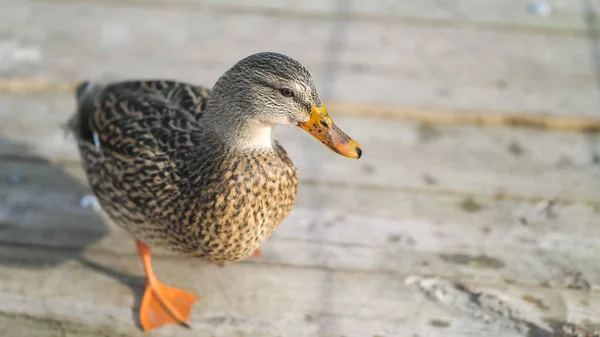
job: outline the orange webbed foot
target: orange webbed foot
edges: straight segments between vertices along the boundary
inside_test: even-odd
[[[146,287],[140,307],[140,323],[144,331],[149,331],[166,324],[179,324],[189,328],[190,313],[193,304],[198,298],[195,294],[176,288],[162,284],[157,278],[152,269],[150,257],[151,248],[140,241],[136,241],[137,247],[143,263],[146,274]]]
[[[176,288],[165,285],[157,281],[151,283],[148,282],[140,308],[140,323],[144,331],[149,331],[166,324],[178,324],[189,327],[191,309],[194,303],[198,298],[195,294]]]

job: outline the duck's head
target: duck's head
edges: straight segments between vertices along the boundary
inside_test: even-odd
[[[272,127],[276,125],[299,126],[332,150],[344,156],[352,158],[360,158],[362,151],[360,145],[349,137],[335,125],[320,99],[314,82],[309,72],[297,61],[282,54],[268,52],[251,55],[241,60],[230,69],[217,81],[210,95],[206,115],[212,120],[212,124],[222,123],[221,132],[227,132],[226,128],[230,128],[229,137],[237,137],[244,146],[253,147],[270,146]]]

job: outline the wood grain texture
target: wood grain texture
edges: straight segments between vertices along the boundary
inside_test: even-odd
[[[581,115],[594,115],[600,108],[600,99],[597,88],[597,71],[593,57],[595,46],[586,36],[562,36],[483,29],[459,26],[419,25],[401,21],[393,23],[355,19],[341,20],[324,20],[320,17],[290,17],[258,12],[212,11],[208,8],[153,7],[140,5],[104,6],[100,3],[36,2],[8,2],[0,16],[0,33],[9,36],[3,46],[5,57],[0,74],[12,77],[36,77],[49,80],[118,79],[136,77],[165,77],[197,82],[210,86],[232,64],[251,53],[274,49],[298,59],[312,71],[324,98],[337,101],[445,109]]]
[[[483,29],[500,29],[524,31],[536,29],[541,32],[550,33],[584,33],[588,28],[585,16],[587,9],[585,2],[569,1],[548,1],[551,15],[536,15],[531,7],[532,3],[526,0],[492,1],[469,0],[447,1],[423,0],[416,3],[409,0],[400,0],[396,1],[386,0],[365,1],[357,0],[338,1],[334,0],[309,0],[300,2],[288,0],[275,2],[264,0],[251,0],[242,2],[234,0],[177,0],[166,2],[159,0],[130,0],[126,1],[94,0],[86,0],[86,2],[109,3],[113,6],[143,6],[153,8],[165,8],[174,7],[192,9],[202,9],[228,13],[233,12],[244,12],[291,17],[318,17],[322,19],[334,20],[340,17],[370,21],[409,22],[414,24],[443,26],[454,25],[471,25]],[[590,6],[592,11],[597,11],[598,7],[592,2]],[[37,0],[48,3],[56,3],[56,0]]]
[[[480,110],[445,109],[420,108],[362,103],[334,101],[328,101],[326,106],[340,116],[363,117],[377,118],[443,125],[471,125],[487,127],[500,126],[527,128],[543,130],[596,133],[600,130],[600,120],[597,116],[575,115],[553,115],[538,113],[525,113],[500,111]],[[0,94],[16,94],[65,93],[72,94],[75,90],[80,81],[51,81],[32,78],[0,78]]]
[[[578,204],[553,206],[550,215],[534,214],[535,203],[479,198],[468,204],[461,196],[422,195],[397,191],[371,191],[353,187],[334,187],[304,183],[300,191],[296,208],[268,242],[261,262],[323,268],[330,267],[357,271],[404,275],[416,273],[436,273],[442,276],[457,277],[484,282],[513,282],[535,286],[545,283],[567,288],[563,283],[570,273],[582,272],[589,284],[598,283],[594,255],[600,233],[594,224],[599,220],[600,214],[595,207]],[[2,179],[0,196],[3,227],[2,240],[7,243],[82,250],[89,246],[116,254],[131,254],[134,250],[126,233],[90,210],[79,208],[79,199],[88,192],[81,169],[64,170],[60,166],[38,163],[7,162],[0,171]],[[9,182],[8,177],[14,172],[19,172],[21,181],[17,184]],[[522,217],[529,221],[523,224]]]
[[[424,189],[433,192],[492,195],[525,199],[544,199],[575,200],[593,203],[600,203],[600,197],[596,158],[600,144],[596,135],[501,128],[489,128],[484,131],[476,127],[456,126],[440,126],[362,118],[336,118],[335,110],[329,112],[341,128],[359,142],[364,147],[364,156],[358,161],[352,161],[332,153],[301,130],[281,127],[276,129],[275,135],[283,144],[300,170],[300,178],[339,184],[361,184],[370,188],[388,187],[408,189]],[[61,127],[75,108],[71,95],[61,94],[56,95],[46,94],[35,96],[0,96],[0,105],[7,108],[0,110],[0,118],[7,122],[0,125],[0,134],[11,143],[0,144],[0,154],[7,156],[24,156],[21,146],[30,148],[29,153],[56,161],[79,162],[73,139],[67,136]],[[12,148],[15,143],[22,145]],[[22,115],[13,112],[23,111]]]
[[[158,273],[172,284],[190,289],[204,296],[195,308],[191,323],[195,330],[187,331],[177,327],[167,327],[155,333],[161,336],[182,336],[203,334],[253,336],[341,336],[371,336],[375,335],[400,336],[422,333],[435,335],[458,336],[482,334],[495,336],[518,335],[509,331],[451,314],[422,299],[418,293],[405,287],[395,276],[359,273],[347,271],[241,264],[231,268],[223,268],[193,263],[179,259],[155,259],[155,267]],[[13,277],[0,284],[0,310],[37,317],[48,317],[62,322],[86,326],[89,330],[108,331],[116,334],[139,335],[131,321],[135,295],[140,292],[143,281],[137,256],[90,253],[74,261],[49,269],[2,269]],[[561,293],[548,289],[532,289],[504,286],[491,289],[505,293],[517,302],[524,295],[543,299],[545,305],[566,305],[575,312],[598,313],[598,308],[579,304],[584,299],[597,304],[597,295],[578,292]],[[63,253],[28,247],[24,249],[12,248],[8,251],[1,247],[2,255],[25,260],[50,259],[60,258]],[[524,301],[520,304],[534,315],[545,312]],[[77,282],[66,285],[64,279],[73,277]],[[448,322],[443,330],[435,322]],[[101,291],[90,291],[90,287]]]
[[[192,320],[196,333],[231,334],[233,330],[244,336],[267,335],[320,336],[407,335],[426,332],[460,336],[467,334],[520,335],[515,331],[444,310],[403,285],[403,280],[413,274],[442,276],[508,296],[527,315],[553,321],[595,322],[600,309],[595,291],[599,273],[596,261],[599,214],[596,208],[579,204],[555,206],[551,216],[530,216],[536,204],[506,200],[478,199],[481,208],[476,210],[457,196],[423,195],[393,191],[371,191],[348,187],[330,187],[303,183],[296,209],[264,247],[262,257],[222,268],[160,252],[155,255],[155,268],[164,281],[194,290],[203,297]],[[41,162],[4,161],[0,169],[0,283],[1,311],[38,319],[54,319],[70,329],[82,326],[89,331],[108,331],[124,334],[134,333],[131,310],[135,296],[142,288],[141,268],[131,239],[115,225],[105,221],[92,210],[79,208],[78,200],[86,191],[82,171]],[[178,335],[186,331],[168,328],[160,331],[161,335]],[[20,172],[20,183],[10,182],[13,172]],[[523,224],[518,218],[528,215],[529,223]],[[64,281],[71,278],[78,281],[74,284]],[[102,294],[89,289],[103,289]]]

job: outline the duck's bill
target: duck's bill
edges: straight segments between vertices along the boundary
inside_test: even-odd
[[[312,109],[311,118],[306,122],[298,125],[305,130],[326,146],[335,152],[346,157],[353,158],[360,158],[362,154],[362,150],[359,144],[353,140],[336,126],[328,115],[325,106],[317,107],[313,104]]]

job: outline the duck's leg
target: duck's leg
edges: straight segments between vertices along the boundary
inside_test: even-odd
[[[190,318],[190,314],[193,303],[197,300],[197,296],[191,293],[175,288],[164,285],[158,280],[152,269],[151,260],[151,248],[140,241],[136,241],[138,251],[143,263],[146,275],[146,289],[140,307],[140,322],[144,331],[149,331],[165,324],[180,324],[184,326],[189,327],[188,323]]]
[[[262,256],[262,252],[260,248],[257,248],[251,256],[252,257],[258,257]]]

